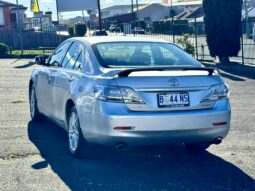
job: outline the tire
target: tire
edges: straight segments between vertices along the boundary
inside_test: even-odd
[[[30,90],[29,96],[30,110],[30,114],[32,121],[37,121],[41,120],[42,116],[39,111],[38,108],[37,104],[37,100],[34,86],[32,86],[32,88]]]
[[[79,119],[78,114],[75,107],[72,107],[68,113],[68,118],[67,122],[68,126],[68,144],[69,150],[72,156],[73,156],[76,158],[83,158],[85,154],[86,147],[86,143],[82,133],[81,131]]]
[[[206,143],[204,144],[195,144],[191,143],[193,144],[185,144],[185,146],[188,150],[192,150],[201,151],[205,150],[209,148],[211,144]]]

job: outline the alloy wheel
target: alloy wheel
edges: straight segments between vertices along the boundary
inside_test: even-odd
[[[69,147],[72,153],[75,153],[78,147],[79,141],[79,126],[78,117],[76,112],[72,111],[71,115],[70,113],[68,128],[69,145]]]

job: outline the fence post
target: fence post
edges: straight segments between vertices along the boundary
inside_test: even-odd
[[[197,34],[197,19],[195,16],[195,25],[194,29],[196,30],[194,30],[195,36],[195,43],[196,55],[196,59],[198,59],[198,47]]]
[[[203,61],[205,56],[204,53],[204,45],[202,43],[201,47],[202,51],[202,59]]]
[[[246,64],[243,62],[245,62],[244,57],[244,48],[243,33],[243,20],[239,21],[241,22],[241,42],[242,56],[242,65]],[[245,2],[245,14],[249,13],[247,11],[247,1],[245,0],[244,4]],[[241,11],[242,13],[243,2],[244,1],[240,0],[240,3]],[[245,21],[247,19],[246,17]],[[246,22],[245,24],[247,24]],[[247,28],[246,29],[247,31]]]
[[[174,18],[172,16],[172,31],[173,39],[173,43],[175,43],[175,39],[174,26]]]
[[[21,53],[22,56],[24,52],[23,39],[22,32],[19,27],[18,31],[19,30],[18,34],[20,39]]]
[[[243,36],[243,32],[242,30],[241,38],[241,42],[242,56],[242,65],[245,65],[244,54],[244,45]]]

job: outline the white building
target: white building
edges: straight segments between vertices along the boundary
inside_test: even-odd
[[[125,14],[130,13],[131,13],[131,5],[116,5],[114,6],[108,7],[101,10],[102,14],[102,18],[106,18],[116,16]],[[145,5],[146,4],[139,4],[138,7],[141,7]],[[136,5],[134,3],[134,10],[136,9]]]
[[[175,14],[178,14],[190,8],[193,8],[202,6],[202,0],[182,0],[184,1],[173,2],[172,5],[170,4],[150,3],[152,4],[139,4],[138,7],[138,11],[135,3],[134,5],[134,9],[133,11],[135,15],[136,19],[150,22],[165,19],[170,17],[170,12],[171,10],[175,12]],[[102,18],[104,19],[114,17],[115,20],[117,16],[123,15],[121,16],[126,15],[131,13],[131,6],[130,4],[128,5],[117,5],[102,9]]]
[[[170,11],[169,6],[167,6],[162,4],[156,3],[151,4],[145,5],[139,8],[138,11],[135,12],[136,18],[136,19],[141,20],[148,22],[151,22],[160,20],[164,19],[169,18],[170,14]]]
[[[0,0],[0,27],[7,27],[14,26],[18,23],[21,28],[24,23],[26,18],[25,12],[27,8],[22,5],[18,5],[18,6],[15,4]]]
[[[52,25],[52,16],[50,11],[49,14],[44,14],[41,10],[41,12],[36,13],[35,12],[33,17],[28,19],[29,20],[29,24],[27,29],[34,28],[32,29],[36,29],[38,30],[42,28],[43,30],[47,30],[51,28],[49,27],[52,27],[53,23]]]

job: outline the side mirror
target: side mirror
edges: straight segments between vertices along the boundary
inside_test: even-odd
[[[39,55],[41,56],[36,56],[35,59],[35,63],[39,65],[48,65],[48,60],[49,56],[45,55]]]

